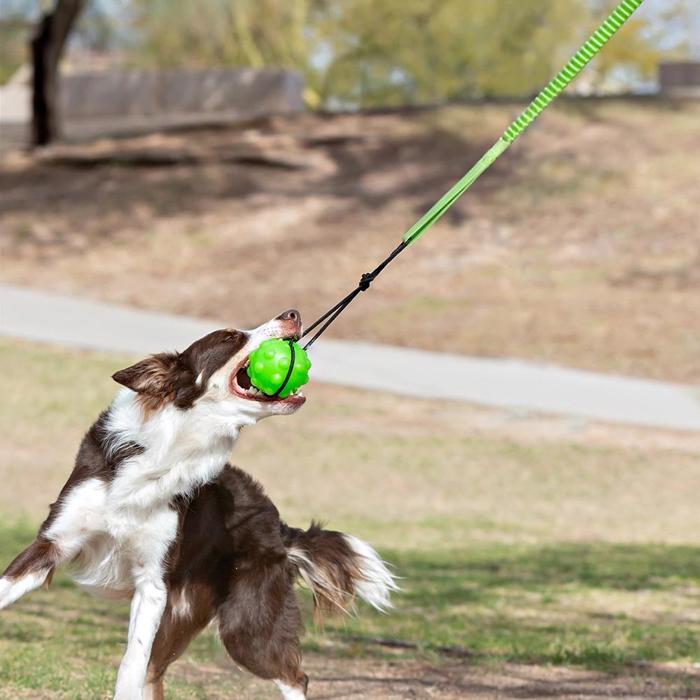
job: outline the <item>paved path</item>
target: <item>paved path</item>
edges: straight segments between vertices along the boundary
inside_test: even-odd
[[[525,410],[633,425],[700,432],[700,391],[693,387],[593,373],[510,360],[475,358],[364,343],[322,339],[312,350],[312,380],[354,387],[382,390],[415,397],[455,400],[510,410]],[[169,349],[182,349],[198,337],[227,323],[159,314],[8,286],[0,285],[0,335],[73,347],[138,355]]]

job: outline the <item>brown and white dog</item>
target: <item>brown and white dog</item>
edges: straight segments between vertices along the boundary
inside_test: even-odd
[[[83,438],[73,470],[33,543],[11,563],[0,580],[0,609],[52,578],[55,567],[68,562],[75,582],[97,593],[131,600],[127,648],[118,671],[115,700],[163,699],[163,677],[168,667],[207,624],[216,619],[223,644],[234,661],[260,677],[274,680],[286,700],[301,700],[306,697],[307,676],[302,672],[299,639],[301,620],[293,585],[299,576],[310,586],[318,608],[346,608],[356,595],[382,611],[388,607],[394,579],[374,550],[359,539],[313,525],[306,531],[288,527],[260,486],[248,475],[226,463],[241,429],[267,416],[293,413],[306,401],[298,392],[284,399],[266,397],[251,387],[245,370],[250,353],[267,337],[291,338],[301,334],[300,314],[292,309],[252,331],[220,330],[201,338],[183,352],[154,355],[112,376],[124,387]]]

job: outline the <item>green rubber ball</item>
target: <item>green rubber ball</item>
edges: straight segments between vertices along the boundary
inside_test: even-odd
[[[250,356],[247,372],[253,386],[268,396],[274,396],[285,379],[289,370],[292,352],[290,346],[290,342],[280,339],[271,339],[264,341]],[[279,398],[286,398],[309,381],[309,371],[311,363],[304,349],[295,342],[294,347],[294,365],[287,383],[283,390],[279,393]]]

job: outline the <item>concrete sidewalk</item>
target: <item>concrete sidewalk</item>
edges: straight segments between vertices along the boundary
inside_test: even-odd
[[[685,431],[700,431],[700,391],[696,388],[674,384],[580,371],[504,359],[483,359],[364,343],[323,339],[311,350],[312,380],[359,388],[384,390],[413,397],[454,400],[509,410],[526,410],[624,424]],[[154,313],[4,285],[0,285],[0,335],[72,347],[137,355],[172,349],[182,349],[195,339],[212,330],[235,322],[194,319]]]

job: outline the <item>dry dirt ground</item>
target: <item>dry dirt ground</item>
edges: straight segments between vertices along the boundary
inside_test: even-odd
[[[615,698],[619,700],[667,700],[697,698],[700,681],[700,671],[666,667],[638,674],[612,675],[598,672],[550,667],[510,665],[499,668],[487,669],[454,663],[429,664],[420,662],[352,660],[334,661],[312,655],[306,657],[306,668],[310,675],[309,698],[315,700],[501,700],[520,699],[543,700],[598,700],[602,698]],[[207,688],[206,694],[195,696],[209,700],[277,700],[279,696],[269,682],[251,680],[234,669],[183,661],[176,666],[175,676]],[[11,698],[0,689],[0,699],[5,700],[68,700],[64,694],[41,690],[12,691]]]
[[[195,130],[56,147],[38,155],[9,154],[0,165],[0,281],[31,285],[162,310],[255,323],[282,308],[297,306],[309,320],[333,303],[394,246],[405,229],[485,151],[522,106],[501,104],[394,113],[278,118],[237,127]],[[700,286],[700,219],[697,202],[700,103],[613,101],[567,101],[551,111],[513,147],[435,229],[402,256],[332,331],[341,336],[489,356],[512,356],[673,380],[700,383],[700,341],[695,324]]]
[[[355,660],[330,661],[326,658],[311,656],[306,659],[305,667],[310,676],[309,697],[315,700],[368,699],[377,700],[503,700],[519,698],[569,700],[596,700],[600,698],[615,698],[622,700],[700,698],[700,670],[677,669],[664,667],[638,674],[631,672],[619,675],[565,668],[511,665],[489,669],[454,662],[429,664],[416,661],[387,660],[383,661]],[[208,687],[217,687],[212,676],[221,676],[223,682],[230,680],[231,670],[185,663],[178,669],[178,673],[207,683]],[[237,698],[245,700],[267,696],[267,683],[248,683]],[[228,700],[229,694],[218,695],[209,691],[207,700]]]

